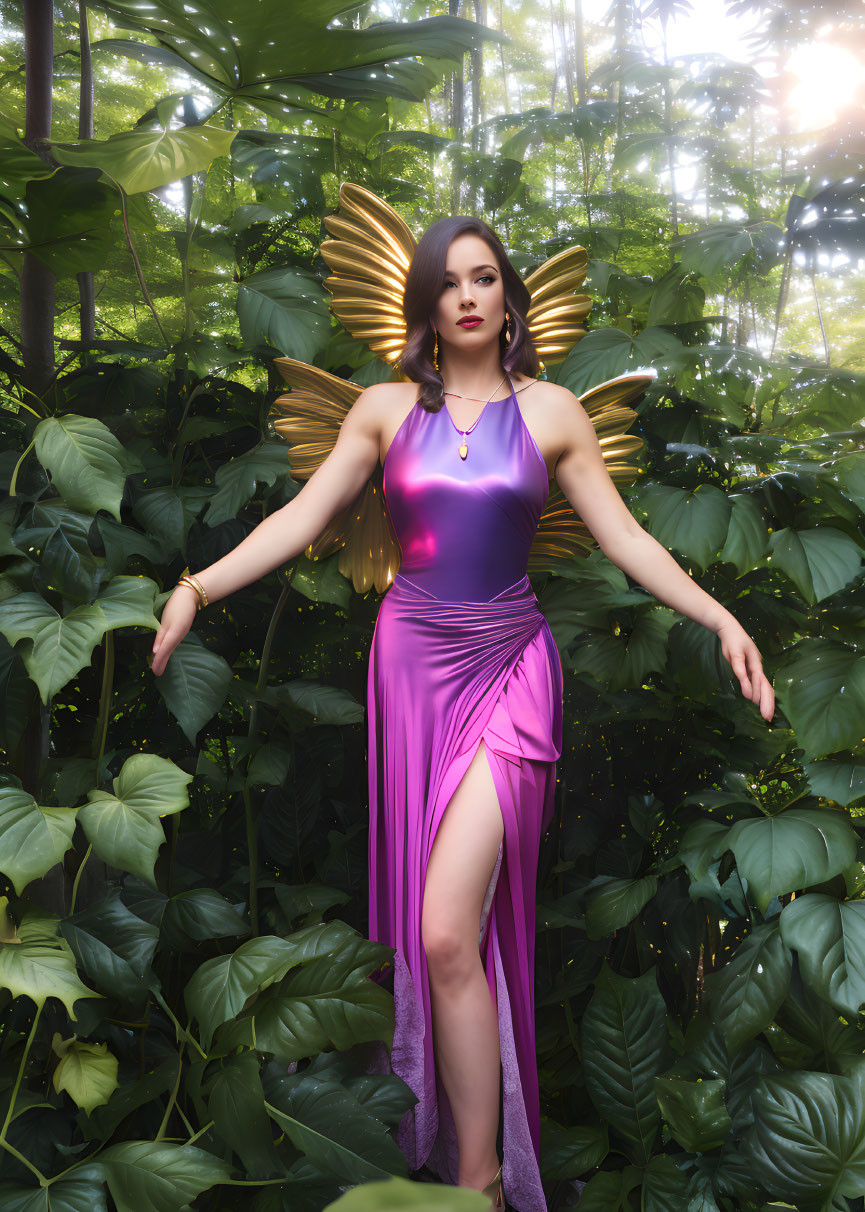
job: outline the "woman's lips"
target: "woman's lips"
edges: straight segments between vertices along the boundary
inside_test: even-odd
[[[473,328],[484,322],[483,319],[479,317],[471,317],[457,322],[459,326],[466,328]]]

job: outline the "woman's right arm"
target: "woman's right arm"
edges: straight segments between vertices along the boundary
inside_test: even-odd
[[[384,383],[364,389],[350,408],[341,426],[333,449],[293,499],[259,523],[235,548],[213,564],[194,574],[205,590],[209,603],[215,602],[294,559],[323,531],[335,515],[357,498],[379,460]],[[189,630],[197,609],[195,592],[187,585],[179,585],[165,604],[153,648],[152,671],[160,675],[172,651]]]

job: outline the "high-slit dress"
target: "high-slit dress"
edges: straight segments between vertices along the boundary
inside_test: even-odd
[[[503,839],[485,897],[479,927],[479,950],[498,1019],[502,1068],[502,1119],[503,1183],[508,1202],[518,1212],[547,1212],[538,1164],[540,1121],[533,1006],[536,878],[540,838],[551,822],[562,731],[562,668],[559,653],[526,573],[528,554],[550,488],[545,461],[526,426],[512,385],[508,397],[486,403],[468,435],[468,457],[460,458],[461,434],[446,407],[430,413],[417,401],[395,435],[384,462],[384,497],[401,550],[401,566],[381,603],[371,647],[368,677],[369,866],[369,937],[395,948],[392,971],[380,970],[375,979],[393,978],[395,1029],[389,1064],[419,1098],[397,1127],[397,1141],[412,1171],[426,1165],[446,1183],[458,1183],[457,1138],[448,1098],[435,1065],[428,970],[421,936],[422,902],[428,861],[443,813],[483,738],[504,825]]]

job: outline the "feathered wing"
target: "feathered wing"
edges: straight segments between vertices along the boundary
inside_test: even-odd
[[[270,409],[269,418],[275,431],[291,444],[288,456],[293,478],[307,480],[323,462],[335,445],[343,420],[364,388],[321,369],[287,357],[273,359],[292,391],[277,398]],[[322,533],[310,544],[305,553],[310,559],[319,559],[339,551],[338,568],[359,593],[365,594],[373,585],[379,594],[385,592],[399,567],[400,553],[383,497],[382,470],[378,465],[355,501],[334,517]]]
[[[333,273],[323,281],[332,296],[331,310],[354,337],[366,343],[377,356],[393,365],[405,345],[406,331],[402,308],[406,279],[416,244],[413,234],[398,213],[385,201],[362,186],[344,181],[340,187],[338,213],[323,217],[324,226],[333,238],[322,241],[321,255]]]
[[[321,253],[332,272],[323,282],[332,295],[330,308],[351,335],[367,344],[374,354],[393,366],[404,346],[406,333],[402,309],[406,278],[417,241],[399,214],[384,200],[356,182],[342,182],[337,212],[322,219],[331,237],[322,242]],[[274,361],[293,391],[276,399],[270,414],[275,430],[292,444],[289,460],[296,478],[309,478],[333,448],[343,420],[362,387],[285,356]],[[381,466],[377,467],[355,502],[337,516],[306,551],[314,559],[340,551],[339,568],[361,594],[373,586],[383,594],[399,569],[400,553],[383,496]],[[588,257],[585,249],[577,245],[552,256],[525,279],[532,300],[527,320],[541,363],[561,361],[586,333],[584,322],[592,303],[590,295],[577,293],[587,273]],[[643,447],[641,438],[625,433],[636,415],[630,405],[640,398],[654,375],[634,373],[601,384],[579,397],[598,433],[608,471],[618,487],[632,482],[638,471],[627,459]],[[552,568],[559,559],[586,554],[596,542],[554,482],[529,555],[530,571]]]
[[[654,373],[635,372],[612,379],[594,387],[578,398],[596,429],[608,474],[619,489],[632,483],[638,474],[638,467],[629,460],[644,447],[643,438],[626,432],[637,414],[630,405],[638,401],[655,377]],[[551,481],[549,498],[541,516],[528,558],[528,571],[539,571],[553,568],[557,560],[588,555],[597,542],[555,481]]]

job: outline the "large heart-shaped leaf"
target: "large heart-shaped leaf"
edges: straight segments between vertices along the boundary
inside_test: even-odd
[[[29,793],[11,785],[0,789],[0,870],[12,880],[16,892],[19,896],[28,883],[44,875],[57,864],[71,846],[77,812],[75,808],[40,806]]]
[[[231,1168],[217,1156],[193,1145],[183,1145],[165,1141],[132,1140],[112,1145],[99,1154],[99,1160],[118,1212],[180,1212],[200,1193],[231,1177]]]
[[[853,1198],[865,1194],[865,1071],[861,1062],[855,1074],[849,1076],[812,1072],[791,1073],[762,1080],[754,1095],[755,1121],[746,1142],[746,1151],[755,1176],[774,1195],[806,1211],[834,1207],[833,1199],[841,1194]]]
[[[660,1114],[653,1080],[664,1071],[670,1061],[665,1006],[656,982],[655,969],[650,969],[639,978],[625,978],[613,972],[604,961],[592,998],[584,1013],[581,1029],[582,1054],[586,1088],[599,1113],[625,1140],[629,1157],[645,1165],[651,1155],[660,1126]]]
[[[107,621],[106,630],[129,626],[139,626],[159,630],[159,621],[153,612],[154,600],[158,592],[157,584],[147,577],[119,575],[102,587],[96,600]]]
[[[342,1183],[361,1183],[393,1174],[407,1176],[407,1166],[405,1158],[383,1122],[370,1114],[345,1086],[316,1074],[301,1074],[285,1078],[276,1092],[272,1083],[265,1083],[266,1110],[297,1149],[301,1150],[316,1167],[338,1179]]]
[[[784,907],[780,919],[780,933],[785,943],[797,951],[803,977],[819,995],[847,1016],[855,1019],[865,1000],[865,901],[839,901],[825,894],[811,893],[797,898]]]
[[[300,959],[297,946],[290,940],[264,935],[246,942],[229,955],[215,957],[201,964],[185,988],[184,997],[190,1015],[198,1020],[204,1045],[209,1049],[214,1030],[225,1021],[238,1015],[248,998],[254,993],[280,979]]]
[[[222,464],[218,469],[215,477],[216,487],[204,516],[207,525],[214,526],[226,520],[235,518],[239,512],[263,486],[270,486],[291,479],[291,469],[288,462],[285,441],[263,442],[258,446]]]
[[[0,1206],[4,1212],[107,1212],[106,1194],[101,1174],[95,1165],[87,1168],[88,1177],[83,1176],[84,1168],[76,1168],[76,1176],[71,1178],[61,1178],[51,1181],[50,1186],[30,1188],[11,1183],[0,1184]]]
[[[196,633],[188,633],[173,651],[162,674],[156,678],[156,686],[168,709],[178,721],[189,742],[194,745],[199,732],[224,704],[234,675],[231,666],[222,656],[205,647]]]
[[[73,414],[49,417],[39,422],[34,432],[35,453],[40,463],[50,471],[55,486],[65,501],[73,508],[95,515],[99,509],[106,509],[117,521],[121,521],[120,504],[127,472],[127,456],[123,447],[108,427],[96,418]]]
[[[26,996],[39,1006],[49,997],[55,997],[63,1003],[71,1017],[75,1022],[74,1004],[78,999],[100,996],[81,982],[77,975],[74,959],[68,946],[57,934],[58,919],[50,916],[46,921],[35,915],[25,914],[20,923],[17,940],[0,943],[0,988],[8,990],[12,997]]]
[[[674,1139],[689,1153],[702,1152],[716,1148],[723,1144],[731,1130],[732,1124],[724,1102],[725,1082],[721,1080],[692,1080],[663,1076],[656,1078],[655,1088],[662,1115],[669,1126]]]
[[[118,132],[106,140],[89,140],[79,143],[48,140],[57,163],[101,169],[130,195],[161,188],[193,173],[205,171],[215,159],[229,152],[236,130],[207,125],[182,127],[171,129],[166,125],[163,129]]]
[[[600,939],[629,924],[641,911],[657,890],[657,876],[649,875],[634,879],[611,877],[603,879],[589,901],[585,915],[586,931],[590,939]]]
[[[786,659],[774,682],[778,700],[808,758],[813,759],[844,750],[858,750],[865,725],[865,655],[842,643],[823,638],[809,637],[795,645],[791,658]]]
[[[248,1051],[227,1057],[209,1080],[204,1090],[208,1100],[207,1105],[217,1132],[225,1143],[237,1153],[253,1178],[262,1178],[284,1171],[273,1146],[271,1122],[265,1110],[265,1102],[259,1069],[260,1061],[254,1052]]]
[[[662,484],[651,484],[644,486],[639,495],[639,501],[649,514],[649,532],[665,547],[676,550],[704,571],[717,556],[725,541],[731,517],[731,507],[726,495],[714,485],[703,483],[693,491]]]
[[[79,820],[96,853],[106,862],[137,875],[148,883],[154,883],[154,866],[158,850],[165,839],[160,818],[180,811],[188,805],[187,786],[193,777],[168,760],[153,754],[136,753],[128,759],[113,782],[114,794],[95,789],[90,792],[90,801],[79,810]]]
[[[99,605],[80,605],[63,617],[37,593],[25,592],[16,594],[0,605],[0,631],[13,646],[23,639],[31,641],[20,650],[27,672],[38,688],[44,704],[91,662],[92,652],[106,630],[106,619]]]
[[[68,1093],[74,1102],[88,1113],[96,1107],[107,1103],[112,1093],[118,1086],[118,1061],[105,1044],[80,1041],[75,1038],[64,1040],[55,1032],[53,1047],[60,1059],[54,1070],[52,1081],[55,1091]]]
[[[773,897],[826,881],[843,871],[855,858],[857,846],[856,834],[845,814],[828,810],[792,808],[772,816],[740,821],[731,826],[727,836],[727,846],[735,855],[738,870],[761,912],[765,913]]]
[[[777,917],[773,921],[757,924],[722,967],[706,976],[705,987],[711,1000],[715,1024],[722,1031],[730,1056],[738,1052],[742,1045],[770,1024],[789,990],[792,961],[791,952],[780,934]]]
[[[296,267],[274,266],[250,275],[240,283],[237,296],[237,312],[244,344],[249,347],[266,343],[285,355],[310,363],[324,348],[330,335],[331,323],[324,290],[317,277]]]
[[[781,569],[796,585],[803,597],[812,604],[820,601],[843,588],[857,576],[862,565],[861,549],[851,536],[829,525],[806,530],[794,530],[787,528],[775,531],[769,538],[769,558],[773,566]]]

